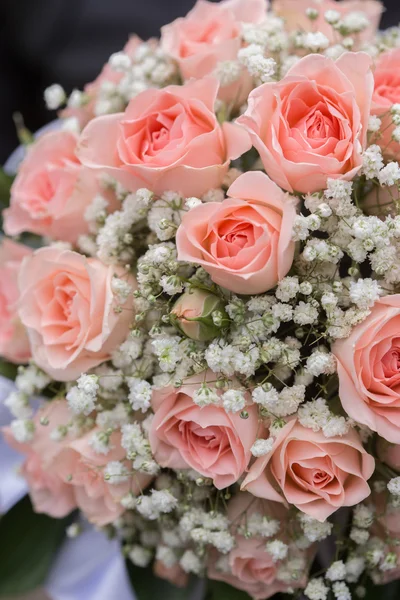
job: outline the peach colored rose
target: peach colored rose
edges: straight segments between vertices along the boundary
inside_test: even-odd
[[[365,147],[373,84],[373,76],[370,68],[371,60],[367,54],[346,52],[336,61],[321,55],[309,55],[299,60],[281,81],[262,84],[250,93],[247,111],[236,121],[248,130],[253,144],[258,151],[266,171],[273,181],[290,192],[294,190],[304,193],[313,192],[326,188],[328,178],[352,180],[362,166],[362,152]]]
[[[218,336],[221,331],[221,327],[226,327],[229,323],[229,319],[225,309],[225,302],[217,295],[201,289],[195,289],[186,292],[181,295],[175,303],[170,313],[171,321],[175,326],[189,338],[200,341],[208,341]],[[222,315],[222,324],[218,327],[213,320],[213,313],[218,312]]]
[[[237,55],[242,45],[241,35],[243,22],[252,23],[259,23],[265,18],[267,7],[267,0],[223,0],[217,4],[202,0],[198,0],[194,7],[185,17],[179,18],[161,29],[161,47],[166,53],[177,61],[182,75],[185,80],[193,78],[197,79],[213,73],[220,62],[237,60]],[[244,68],[242,74],[238,80],[220,88],[218,95],[222,100],[234,106],[240,106],[246,99],[253,86],[252,79]]]
[[[295,246],[291,237],[292,227],[296,214],[295,200],[289,197],[262,172],[247,172],[236,179],[227,192],[228,198],[221,203],[213,202],[196,206],[184,215],[176,236],[176,240],[179,260],[200,264],[210,275],[214,282],[231,291],[241,294],[257,294],[273,288],[288,272],[292,264]]]
[[[393,469],[400,472],[400,444],[393,444],[388,442],[382,438],[377,439],[377,454],[380,460],[385,463]]]
[[[72,117],[77,119],[81,128],[85,126],[90,120],[96,116],[96,103],[102,87],[109,84],[117,85],[125,75],[112,69],[107,62],[103,67],[100,73],[94,81],[85,85],[84,90],[86,101],[82,106],[74,108],[68,107],[60,112],[61,118],[70,118]],[[137,36],[132,34],[122,51],[132,58],[137,48],[143,41]]]
[[[352,13],[364,13],[370,22],[369,26],[359,33],[353,35],[357,47],[362,43],[369,41],[376,34],[384,7],[382,3],[375,0],[343,0],[339,2],[335,0],[273,0],[273,11],[285,20],[285,27],[287,31],[309,31],[313,32],[318,31],[324,34],[328,38],[331,43],[337,43],[338,37],[333,27],[326,22],[324,16],[327,11],[333,10],[338,12],[342,18]],[[312,21],[307,17],[306,12],[307,8],[315,8],[318,12],[318,18]]]
[[[116,202],[111,193],[104,190],[99,185],[96,173],[82,167],[75,154],[77,138],[74,134],[66,131],[52,131],[43,135],[28,149],[27,154],[20,167],[11,189],[10,207],[4,211],[4,231],[9,235],[13,236],[26,231],[73,243],[77,240],[80,235],[88,232],[88,224],[84,218],[85,209],[91,204],[96,194],[101,193],[114,206]]]
[[[400,194],[397,185],[386,187],[381,187],[377,185],[374,185],[371,190],[366,196],[362,202],[362,209],[366,214],[378,216],[384,218],[389,214],[394,216],[396,214],[395,205],[400,202]]]
[[[77,253],[54,246],[39,249],[22,263],[19,276],[19,284],[21,295],[19,303],[19,313],[22,323],[27,329],[34,361],[54,379],[62,381],[74,380],[82,373],[109,359],[111,351],[126,338],[133,316],[132,297],[118,310],[120,304],[112,291],[112,279],[115,274],[124,276],[121,269],[105,265],[93,257],[88,259]],[[128,281],[134,291],[136,284],[135,280],[130,275]]]
[[[145,90],[131,100],[125,112],[99,117],[90,121],[80,136],[78,156],[86,166],[108,173],[131,191],[146,187],[159,194],[167,190],[179,191],[186,196],[198,196],[210,189],[220,186],[229,166],[230,159],[236,158],[249,147],[249,141],[242,129],[227,121],[220,127],[213,109],[219,84],[212,78],[206,78],[178,86],[168,86],[162,90],[154,89]]]
[[[400,371],[399,367],[400,347],[400,294],[394,294],[379,299],[372,308],[369,316],[353,329],[350,337],[334,342],[332,350],[337,359],[337,370],[339,378],[339,394],[342,405],[348,415],[371,429],[390,442],[400,443]]]
[[[7,442],[16,450],[27,455],[21,470],[21,474],[27,483],[34,510],[39,513],[44,513],[55,518],[64,517],[77,507],[72,488],[65,483],[60,476],[57,466],[58,457],[64,446],[64,442],[56,442],[51,439],[51,433],[56,427],[67,424],[71,417],[67,403],[64,399],[45,403],[41,409],[37,412],[34,418],[35,427],[34,440],[28,444],[17,443],[8,426],[3,431]],[[46,426],[41,424],[41,419],[47,419],[50,423]]]
[[[57,458],[57,471],[62,479],[72,487],[77,504],[89,521],[99,526],[103,526],[114,521],[125,511],[120,501],[123,496],[130,492],[137,494],[151,482],[152,476],[137,472],[132,476],[132,463],[128,461],[124,462],[129,474],[126,481],[118,483],[104,480],[104,469],[109,462],[116,461],[123,461],[127,452],[120,446],[121,434],[116,431],[110,435],[110,449],[107,455],[98,454],[91,449],[89,442],[91,437],[100,429],[96,427],[81,437],[71,441],[65,446]]]
[[[286,501],[312,517],[322,521],[342,506],[352,506],[360,502],[371,493],[367,481],[373,473],[375,461],[364,449],[357,433],[353,430],[340,437],[327,438],[320,432],[315,432],[300,425],[296,419],[290,419],[276,437],[272,450],[268,454],[257,459],[251,467],[241,487],[258,497],[282,502]]]
[[[265,548],[265,538],[255,536],[247,537],[240,532],[241,527],[246,530],[252,516],[269,517],[283,522],[289,520],[287,512],[280,504],[256,499],[250,494],[239,492],[228,504],[227,516],[237,530],[235,538],[236,543],[234,548],[226,555],[211,554],[208,567],[207,575],[211,579],[224,581],[235,588],[245,591],[254,599],[264,600],[279,592],[285,592],[292,588],[304,588],[307,583],[307,574],[312,550],[307,552],[297,550],[295,557],[290,550],[289,559],[299,558],[304,560],[304,567],[299,578],[291,581],[289,585],[278,578],[280,568],[285,565],[283,561],[275,562]]]
[[[182,568],[178,563],[174,564],[172,567],[168,566],[162,561],[157,559],[154,563],[153,570],[155,575],[160,578],[168,581],[174,585],[182,588],[187,586],[189,580],[189,576]]]
[[[30,248],[7,239],[3,239],[0,248],[0,355],[10,361],[17,363],[22,363],[27,362],[31,355],[29,340],[25,330],[20,321],[17,308],[17,302],[19,298],[18,279],[18,275],[22,260],[25,256],[29,256],[32,252]]]
[[[251,458],[250,450],[256,438],[258,429],[258,411],[257,406],[249,403],[246,409],[249,415],[247,419],[241,418],[240,413],[227,413],[220,404],[211,404],[201,408],[193,402],[194,393],[207,378],[204,372],[185,380],[181,388],[168,387],[153,390],[152,405],[155,414],[149,433],[149,438],[153,454],[162,467],[177,469],[193,468],[205,477],[211,478],[218,489],[224,488],[236,482],[246,469]],[[210,373],[210,380],[215,381],[215,375]]]
[[[393,104],[400,103],[400,76],[399,72],[400,56],[400,48],[395,48],[382,54],[377,61],[374,71],[374,76],[375,84],[372,102],[372,114],[377,116],[382,119],[382,124],[380,128],[381,136],[375,136],[373,141],[380,145],[384,154],[389,157],[398,159],[400,150],[400,144],[392,139],[392,134],[395,126],[392,123],[392,118],[390,114],[390,109]]]

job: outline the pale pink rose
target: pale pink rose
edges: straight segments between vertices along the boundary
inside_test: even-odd
[[[110,449],[107,455],[96,453],[89,444],[91,437],[101,430],[96,427],[82,437],[71,441],[65,446],[57,458],[57,471],[62,479],[72,487],[77,504],[89,521],[99,526],[104,526],[116,520],[125,510],[120,502],[123,496],[129,493],[138,494],[147,487],[153,477],[139,472],[132,473],[132,463],[125,460],[126,452],[121,445],[121,433],[114,431],[110,437]],[[112,480],[106,481],[104,475],[106,464],[113,461],[123,461],[129,474],[126,481],[112,484]]]
[[[10,207],[4,211],[4,231],[12,237],[25,231],[48,236],[54,239],[75,243],[80,235],[88,232],[88,224],[84,218],[85,209],[91,204],[96,194],[102,193],[113,207],[116,201],[111,194],[100,187],[97,174],[83,167],[75,155],[77,135],[66,131],[52,131],[41,136],[28,149],[11,189]]]
[[[370,68],[371,60],[367,54],[346,52],[336,61],[318,54],[309,55],[299,60],[281,81],[262,84],[250,93],[247,111],[237,120],[249,133],[253,144],[258,151],[266,171],[273,181],[286,190],[304,193],[314,192],[326,188],[328,178],[352,180],[362,166],[362,152],[365,147],[373,86],[373,76]]]
[[[19,298],[18,279],[18,275],[23,258],[31,254],[32,250],[24,245],[18,244],[8,239],[3,239],[0,248],[0,355],[9,361],[17,363],[22,363],[27,362],[31,355],[29,340],[18,315],[17,304]]]
[[[229,167],[230,159],[236,158],[249,147],[249,140],[244,131],[236,125],[226,122],[220,127],[213,109],[218,87],[217,81],[212,78],[206,78],[178,86],[168,86],[162,90],[154,89],[145,90],[130,101],[125,112],[102,116],[92,120],[85,128],[81,135],[77,155],[86,166],[106,172],[131,191],[146,187],[159,194],[167,190],[177,191],[186,196],[198,196],[213,188],[219,187]]]
[[[285,20],[285,29],[290,32],[298,30],[308,32],[313,32],[318,31],[324,34],[328,38],[331,43],[337,43],[339,38],[332,26],[327,23],[324,16],[327,11],[333,10],[338,12],[341,18],[345,17],[351,13],[364,13],[370,22],[369,26],[358,34],[353,34],[356,46],[360,46],[361,43],[371,40],[378,30],[379,24],[384,7],[381,2],[374,0],[344,0],[340,1],[332,0],[273,0],[273,11]],[[318,12],[318,17],[314,20],[309,19],[306,14],[307,8],[315,8]]]
[[[59,112],[62,118],[77,118],[80,126],[82,129],[90,120],[96,116],[95,111],[96,104],[101,88],[105,85],[112,84],[117,85],[124,76],[124,72],[118,72],[112,69],[107,62],[103,67],[100,73],[94,81],[85,85],[84,90],[86,101],[82,106],[76,108],[68,107]],[[143,41],[137,36],[132,34],[122,51],[130,57],[133,57],[137,48]],[[151,42],[150,39],[147,43]]]
[[[217,4],[202,0],[198,0],[193,8],[185,17],[177,19],[161,29],[161,48],[178,63],[182,75],[185,80],[193,78],[197,79],[213,73],[220,63],[227,61],[235,61],[242,44],[242,23],[260,23],[266,16],[267,4],[266,0],[223,0]],[[220,87],[218,97],[224,101],[234,106],[240,106],[246,99],[253,86],[252,78],[244,68],[241,77],[233,83]]]
[[[189,575],[181,567],[178,562],[171,567],[166,565],[163,561],[157,559],[154,563],[153,570],[155,575],[160,578],[168,581],[174,585],[182,588],[187,586],[189,579]]]
[[[283,561],[275,562],[265,548],[266,538],[254,536],[248,538],[240,533],[240,528],[246,529],[251,517],[257,514],[261,517],[269,517],[284,522],[289,520],[289,515],[282,505],[264,500],[255,499],[251,494],[240,492],[229,502],[227,513],[229,520],[238,531],[235,536],[235,546],[226,556],[211,552],[207,574],[210,579],[220,580],[248,593],[251,597],[257,600],[264,600],[279,592],[285,592],[292,588],[304,588],[307,583],[308,568],[313,550],[305,552],[291,549],[288,559],[301,558],[305,563],[300,577],[289,585],[278,579],[279,569],[285,565]]]
[[[373,141],[381,147],[384,154],[389,157],[398,158],[400,150],[400,144],[392,139],[392,134],[395,126],[392,123],[392,117],[390,113],[390,109],[393,104],[400,103],[400,75],[399,71],[400,59],[400,48],[395,48],[382,54],[377,61],[374,72],[375,85],[372,102],[372,114],[378,116],[383,121],[380,130],[381,136],[375,136]]]
[[[400,444],[400,371],[399,367],[400,347],[400,294],[395,294],[381,298],[376,302],[367,318],[353,329],[350,337],[334,342],[332,350],[337,359],[337,370],[339,378],[339,394],[341,402],[347,414],[358,422],[365,425],[390,442]]]
[[[6,440],[14,449],[26,455],[26,459],[21,469],[21,474],[27,483],[34,510],[39,513],[44,513],[55,518],[64,517],[77,507],[73,489],[65,483],[58,472],[57,461],[60,453],[63,449],[65,442],[56,442],[51,439],[51,432],[58,426],[67,424],[71,418],[67,402],[63,400],[57,400],[44,404],[34,417],[35,429],[34,438],[32,442],[28,444],[17,443],[10,429],[6,427],[3,431]],[[42,418],[48,420],[48,425],[41,425]]]
[[[381,187],[378,185],[374,185],[371,190],[362,201],[362,209],[366,214],[371,215],[379,216],[380,218],[384,218],[388,215],[396,215],[395,205],[400,201],[400,193],[397,184],[389,187]]]
[[[200,341],[207,341],[217,337],[221,331],[221,327],[229,325],[229,318],[225,311],[225,303],[220,296],[198,288],[183,293],[175,303],[170,313],[172,323],[189,338]],[[213,319],[213,315],[214,311],[217,311],[222,315],[223,321],[221,326],[215,326]]]
[[[251,467],[241,487],[258,497],[288,503],[314,518],[323,521],[342,506],[353,506],[369,496],[370,490],[367,482],[374,470],[375,461],[364,449],[357,433],[353,430],[342,436],[327,438],[320,432],[315,432],[300,425],[296,419],[290,419],[275,438],[272,450],[267,454],[257,459]]]
[[[263,173],[254,171],[243,174],[236,179],[227,192],[228,198],[221,202],[212,202],[196,206],[184,215],[176,236],[176,240],[179,260],[200,264],[208,272],[215,283],[231,291],[241,294],[257,294],[271,289],[288,273],[293,261],[295,244],[292,240],[292,228],[296,214],[296,203]]]
[[[19,302],[19,313],[22,323],[27,329],[34,361],[54,379],[62,381],[70,381],[76,379],[82,373],[109,359],[111,351],[126,338],[133,317],[132,294],[119,311],[120,303],[112,292],[112,281],[114,274],[125,277],[127,272],[116,267],[108,266],[93,258],[86,258],[80,254],[54,246],[39,249],[23,261],[19,276],[19,284],[21,295]],[[133,290],[137,287],[134,278],[129,276],[127,280]]]
[[[247,419],[243,419],[239,413],[227,413],[221,404],[211,404],[201,408],[193,402],[194,395],[202,383],[208,380],[204,372],[184,380],[184,385],[180,388],[169,387],[153,390],[152,405],[155,414],[149,433],[151,448],[157,462],[163,467],[177,469],[193,468],[205,477],[211,478],[218,489],[224,488],[236,482],[246,469],[252,456],[250,450],[256,438],[259,427],[257,406],[250,403],[245,407],[249,415]],[[208,379],[213,382],[216,376],[210,373]]]

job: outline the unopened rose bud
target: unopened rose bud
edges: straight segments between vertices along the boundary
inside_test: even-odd
[[[222,328],[228,325],[229,319],[225,311],[223,299],[207,291],[198,289],[192,291],[188,291],[181,295],[175,304],[170,314],[170,319],[177,329],[178,329],[191,339],[199,341],[208,341],[218,336]],[[214,318],[217,312],[218,318]]]

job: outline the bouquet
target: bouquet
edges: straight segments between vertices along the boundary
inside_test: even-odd
[[[189,580],[205,579],[203,596],[216,600],[253,598],[261,600],[280,592],[314,600],[348,600],[379,592],[378,585],[392,582],[393,598],[398,596],[400,573],[400,165],[400,28],[377,32],[382,5],[375,0],[276,0],[270,8],[264,0],[224,0],[217,4],[199,0],[191,13],[162,28],[160,39],[142,41],[133,35],[123,50],[112,55],[96,80],[68,97],[57,83],[44,91],[46,104],[60,116],[53,129],[27,141],[26,152],[11,187],[9,206],[3,212],[4,237],[0,252],[0,349],[3,371],[16,382],[4,403],[13,416],[3,433],[7,442],[25,456],[20,473],[29,488],[32,527],[18,528],[23,509],[18,504],[2,519],[0,529],[7,554],[36,532],[30,553],[47,566],[30,570],[43,576],[64,534],[76,538],[89,523],[119,543],[138,598],[187,598]],[[14,551],[20,573],[23,558]]]

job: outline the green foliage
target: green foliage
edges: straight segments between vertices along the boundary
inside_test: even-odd
[[[29,497],[27,495],[19,502],[5,515],[0,518],[0,597],[25,593],[34,589],[43,584],[50,569],[57,550],[63,541],[68,519],[53,519],[45,515],[37,514],[33,510]]]

